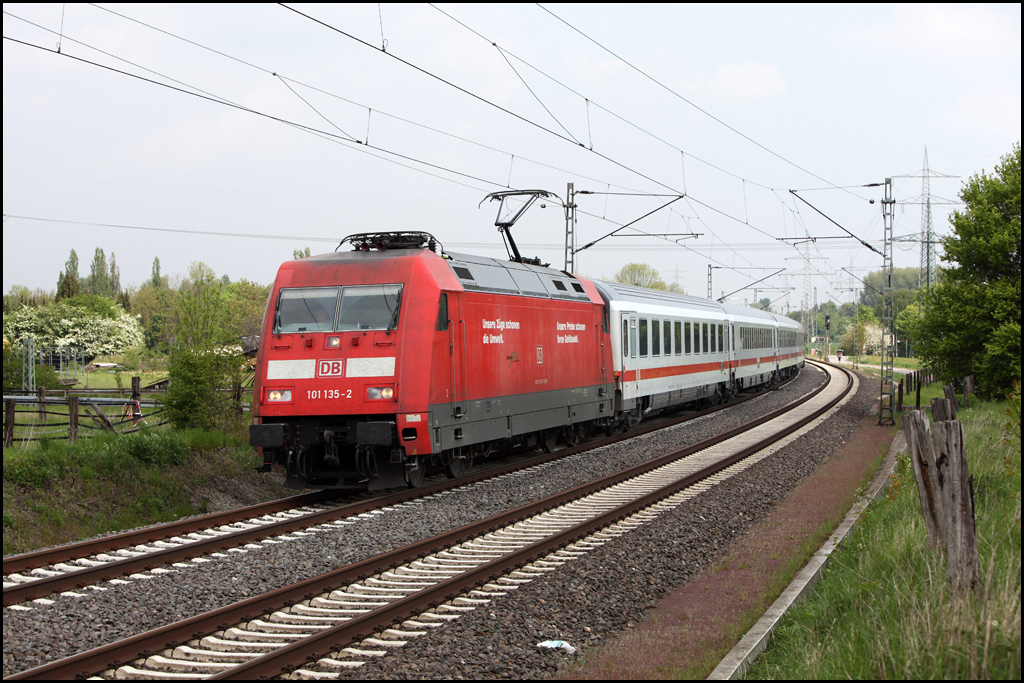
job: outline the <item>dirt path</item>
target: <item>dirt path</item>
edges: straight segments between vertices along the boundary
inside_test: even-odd
[[[893,428],[877,428],[877,418],[869,415],[841,448],[789,494],[772,514],[736,541],[725,559],[669,595],[648,615],[648,619],[590,655],[582,666],[569,669],[564,677],[590,679],[704,678],[773,601],[804,562],[821,545],[854,502],[862,485],[872,477],[894,436]]]

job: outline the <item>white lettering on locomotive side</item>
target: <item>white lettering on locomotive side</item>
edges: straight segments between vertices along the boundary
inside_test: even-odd
[[[579,343],[579,337],[576,335],[556,335],[557,343],[562,344],[566,344]]]
[[[343,361],[339,359],[322,359],[317,361],[317,377],[344,377],[343,366]]]
[[[587,327],[585,323],[576,323],[568,322],[564,323],[560,322],[557,322],[556,325],[558,331],[586,331]]]
[[[516,321],[498,319],[494,320],[490,320],[482,319],[482,325],[483,329],[509,330],[516,330],[520,329],[520,323]]]

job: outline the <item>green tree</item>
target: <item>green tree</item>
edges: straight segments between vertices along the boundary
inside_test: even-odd
[[[60,300],[76,296],[81,292],[78,258],[76,252],[72,249],[70,252],[69,258],[65,265],[65,269],[59,276],[56,296],[56,300]]]
[[[657,269],[647,264],[639,263],[628,263],[621,268],[613,277],[614,281],[620,283],[654,289],[666,290],[667,288]]]
[[[227,335],[236,339],[242,337],[259,334],[271,287],[242,279],[226,286],[223,292],[224,328]]]
[[[194,347],[206,346],[223,341],[224,335],[221,295],[223,284],[216,276],[213,270],[203,262],[193,262],[189,269],[189,276],[182,284],[179,290],[175,310],[177,317],[174,336],[179,343]]]
[[[162,286],[162,282],[160,268],[160,261],[158,257],[155,257],[153,262],[152,271],[150,282],[154,288],[159,288]]]
[[[166,349],[166,344],[169,340],[170,322],[174,317],[175,304],[177,292],[160,285],[155,286],[151,281],[147,281],[134,294],[131,301],[132,312],[139,316],[140,322],[143,328],[146,347],[153,350]]]
[[[311,256],[311,251],[309,247],[305,247],[304,250],[299,250],[297,249],[293,250],[293,259],[298,259],[307,258]]]
[[[121,291],[120,276],[120,272],[116,262],[115,254],[112,252],[110,256],[108,284],[110,297],[116,300]]]
[[[954,212],[951,219],[953,233],[943,239],[944,260],[950,264],[940,281],[924,299],[922,317],[910,326],[917,354],[945,380],[958,380],[972,373],[977,377],[977,392],[983,396],[999,396],[1011,392],[1013,380],[1020,378],[1021,214],[1021,153],[1019,142],[1010,154],[1004,156],[992,175],[976,174],[965,183],[960,193],[966,208]]]
[[[93,260],[90,266],[90,275],[88,279],[88,285],[87,289],[93,294],[110,297],[109,271],[105,254],[103,249],[97,247],[95,251]]]

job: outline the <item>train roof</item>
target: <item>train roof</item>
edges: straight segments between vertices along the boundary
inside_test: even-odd
[[[460,253],[446,252],[447,262],[465,290],[581,301],[592,300],[582,283],[573,275],[547,267]]]

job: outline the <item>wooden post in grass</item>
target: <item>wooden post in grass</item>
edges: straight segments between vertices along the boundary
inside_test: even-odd
[[[915,381],[916,389],[915,410],[921,410],[921,379],[919,374],[916,383]]]
[[[5,403],[4,445],[5,448],[13,446],[13,437],[15,422],[15,403],[14,399],[8,399]]]
[[[973,493],[973,479],[969,474],[962,423],[951,417],[953,408],[947,399],[932,399],[934,423],[930,427],[926,416],[921,411],[914,411],[905,418],[909,450],[924,515],[929,547],[934,548],[945,546],[948,559],[948,571],[951,588],[955,593],[974,589],[980,583],[980,565],[978,556]]]
[[[43,387],[37,387],[37,405],[39,421],[45,424],[47,418],[47,414],[45,402],[46,398],[46,389]]]
[[[922,411],[913,411],[904,418],[904,425],[908,442],[908,451],[919,493],[919,498],[925,523],[928,548],[937,549],[943,546],[944,540],[942,527],[941,500],[938,465],[936,461],[928,417]]]
[[[77,440],[79,431],[79,397],[75,396],[68,397],[69,417],[69,441],[73,443]]]
[[[140,400],[141,396],[141,377],[137,376],[133,376],[131,379],[132,393],[131,400],[136,401]]]
[[[903,412],[903,390],[904,381],[901,379],[898,384],[897,391],[897,401],[896,412]]]
[[[952,385],[945,385],[943,388],[944,397],[949,401],[950,413],[950,417],[947,419],[957,420],[957,411],[958,407],[956,397],[955,390]]]

